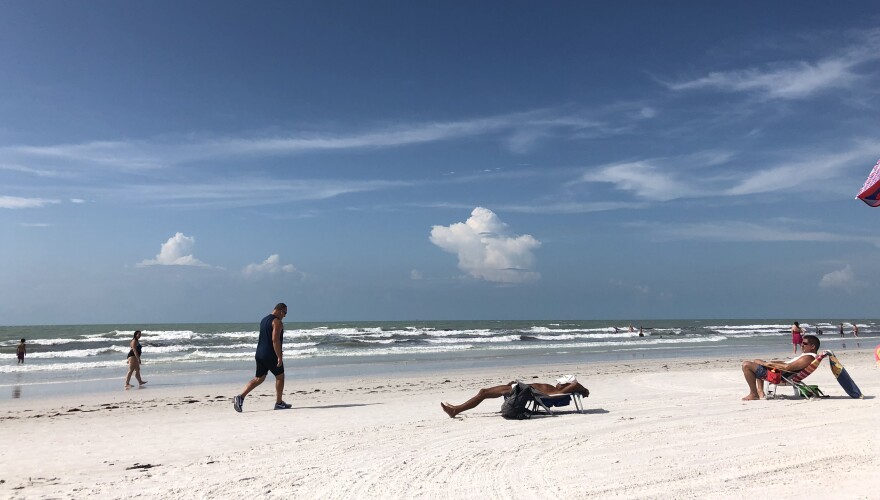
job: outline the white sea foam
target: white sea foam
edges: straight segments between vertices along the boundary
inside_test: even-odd
[[[46,359],[69,358],[82,358],[95,356],[103,354],[108,354],[114,352],[120,352],[116,345],[103,348],[95,349],[88,349],[72,350],[48,352],[28,352],[25,359]],[[0,359],[16,359],[16,353],[0,353]]]
[[[426,339],[427,343],[438,344],[476,343],[494,343],[518,341],[520,340],[520,335],[507,335],[509,336],[489,337],[467,338],[450,338],[430,339]]]

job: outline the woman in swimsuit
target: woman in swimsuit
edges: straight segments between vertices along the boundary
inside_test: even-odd
[[[793,351],[794,354],[798,354],[797,353],[798,346],[800,346],[803,340],[803,329],[799,325],[799,321],[794,321],[791,331],[792,335]]]
[[[130,380],[133,373],[134,373],[140,387],[147,383],[146,381],[142,380],[140,373],[141,357],[142,347],[139,341],[142,332],[139,330],[134,332],[130,345],[130,350],[127,359],[129,367],[125,382],[125,388],[127,389],[132,387]]]

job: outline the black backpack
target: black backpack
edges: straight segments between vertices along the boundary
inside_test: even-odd
[[[509,395],[505,396],[501,409],[501,414],[503,418],[508,419],[520,420],[530,418],[533,412],[526,408],[528,403],[535,399],[534,389],[529,385],[522,382],[518,382]]]

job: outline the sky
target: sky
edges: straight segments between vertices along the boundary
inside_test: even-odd
[[[281,300],[290,306],[289,321],[763,318],[848,320],[878,316],[871,283],[880,281],[880,213],[854,198],[880,155],[880,6],[875,2],[505,2],[287,2],[95,1],[90,3],[38,1],[0,2],[0,324],[255,322]]]

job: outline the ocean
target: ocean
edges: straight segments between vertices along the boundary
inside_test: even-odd
[[[632,323],[616,321],[498,321],[437,321],[285,323],[284,352],[288,377],[307,378],[442,370],[447,367],[461,368],[643,359],[686,356],[727,355],[756,352],[783,356],[791,352],[789,320],[661,320]],[[143,378],[168,385],[246,380],[251,375],[259,323],[36,326],[0,326],[0,400],[70,390],[118,390],[127,369],[126,356],[134,329],[142,330]],[[800,322],[808,334],[821,330],[822,347],[834,350],[874,347],[880,338],[880,328],[876,320],[859,320],[860,338],[853,338],[849,321],[845,323],[845,337],[838,336],[838,321],[806,321]],[[26,363],[18,366],[15,351],[21,337],[26,339],[27,350]]]

